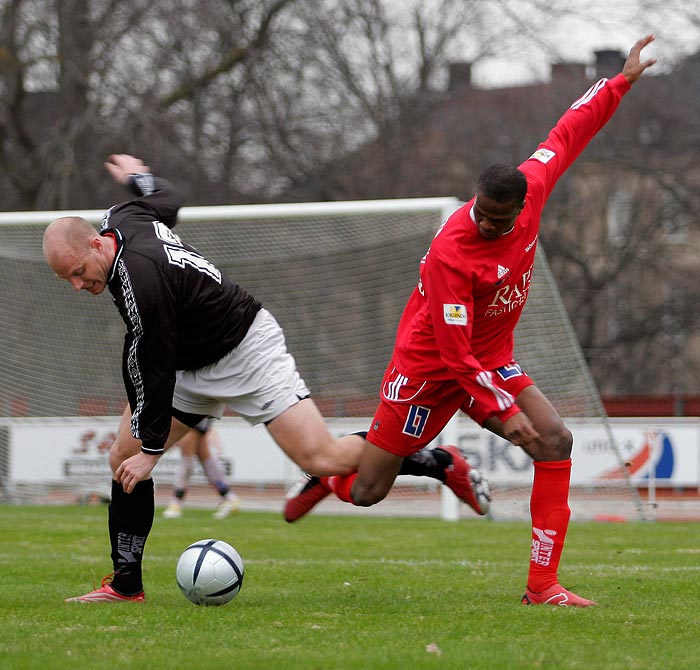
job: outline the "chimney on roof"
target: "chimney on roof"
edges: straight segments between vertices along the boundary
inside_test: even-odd
[[[551,83],[556,84],[565,83],[569,82],[574,83],[581,83],[586,81],[587,77],[587,66],[581,63],[565,62],[551,64]]]
[[[460,61],[449,63],[448,70],[449,75],[448,90],[451,92],[461,88],[467,88],[471,87],[471,70],[472,64],[469,62]]]
[[[621,72],[626,59],[625,55],[620,51],[609,49],[595,51],[595,57],[596,77],[598,78],[615,76]]]

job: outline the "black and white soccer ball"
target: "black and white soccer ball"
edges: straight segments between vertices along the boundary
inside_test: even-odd
[[[186,598],[197,605],[222,605],[231,601],[239,592],[243,582],[244,572],[244,562],[238,552],[228,543],[214,539],[203,539],[188,546],[180,556],[176,570],[177,584]]]

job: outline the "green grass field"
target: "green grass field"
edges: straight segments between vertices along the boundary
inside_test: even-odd
[[[600,607],[586,610],[520,606],[528,560],[529,526],[521,522],[496,523],[481,519],[458,521],[313,516],[289,527],[276,515],[246,512],[219,522],[207,510],[188,510],[180,520],[156,519],[147,548],[144,571],[147,604],[65,604],[62,599],[90,590],[110,569],[105,507],[38,507],[0,506],[0,669],[164,669],[194,668],[339,670],[440,669],[498,670],[561,668],[697,670],[700,665],[700,637],[698,630],[699,526],[691,524],[572,524],[560,573],[562,584],[602,603]],[[190,542],[207,537],[221,538],[236,546],[246,561],[245,583],[239,596],[225,607],[197,607],[185,600],[176,586],[174,573],[178,555]]]

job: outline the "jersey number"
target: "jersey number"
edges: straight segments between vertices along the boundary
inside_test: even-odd
[[[408,416],[403,431],[404,433],[417,438],[422,435],[430,413],[429,409],[421,406],[411,405],[409,408]]]
[[[174,233],[166,225],[159,221],[153,221],[154,228],[156,236],[164,243],[163,246],[170,264],[183,268],[187,265],[213,278],[217,283],[221,284],[221,272],[209,261],[193,251],[184,248],[179,236]]]
[[[210,262],[198,254],[181,247],[176,247],[168,245],[163,245],[170,263],[183,268],[188,265],[203,273],[212,277],[217,283],[221,284],[221,275],[219,270]]]

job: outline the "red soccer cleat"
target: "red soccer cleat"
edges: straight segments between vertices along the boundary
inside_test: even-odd
[[[452,462],[445,470],[445,485],[453,491],[458,498],[467,504],[479,515],[484,515],[489,511],[491,497],[488,483],[476,469],[471,468],[461,451],[455,446],[438,447],[452,456]]]
[[[288,493],[284,511],[284,518],[289,524],[304,516],[323,499],[331,493],[331,489],[326,486],[318,477],[307,475]]]
[[[525,595],[521,598],[521,603],[527,605],[539,605],[544,604],[565,607],[577,607],[582,608],[586,607],[597,606],[597,602],[583,598],[557,584],[556,584],[539,593],[534,593],[527,587]]]
[[[124,595],[117,592],[111,585],[114,573],[103,578],[100,588],[80,596],[65,599],[65,602],[145,602],[145,595],[143,591],[132,595]]]

